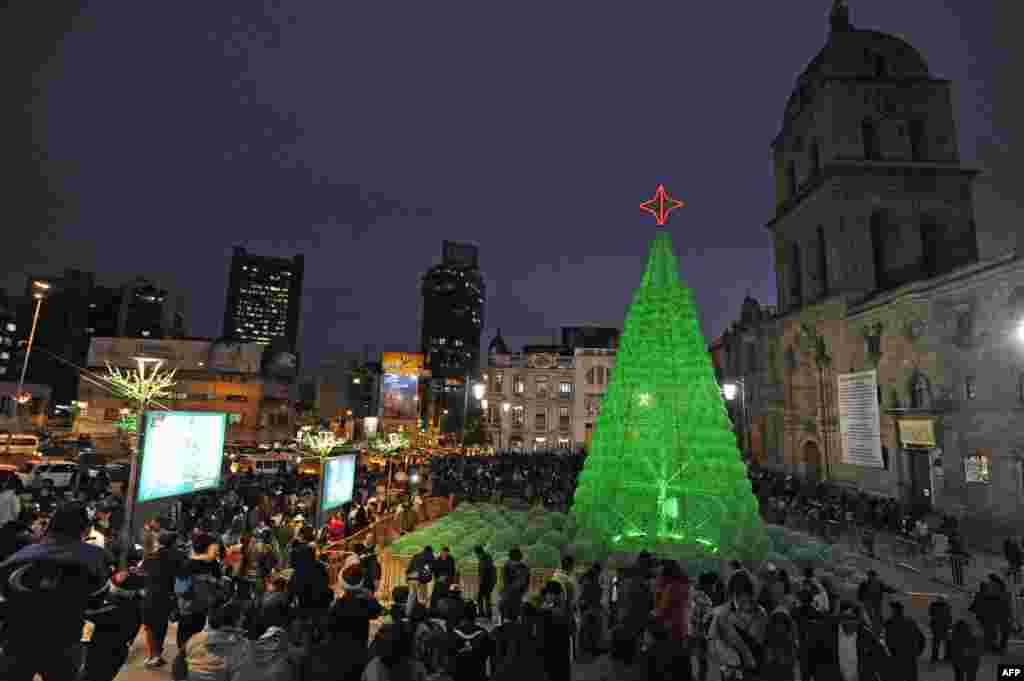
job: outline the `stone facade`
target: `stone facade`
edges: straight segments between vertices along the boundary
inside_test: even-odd
[[[588,448],[601,403],[606,394],[615,361],[615,351],[608,349],[591,349],[577,348],[575,352],[575,391],[573,432],[576,445]]]
[[[493,443],[500,448],[518,450],[575,449],[574,434],[574,400],[576,393],[575,357],[551,352],[532,352],[512,354],[489,354],[487,366],[487,390],[484,398],[488,403],[485,424]]]
[[[741,350],[755,360],[763,357],[767,368],[724,360],[724,375],[739,375],[755,387],[747,392],[755,438],[760,414],[768,434],[752,447],[754,460],[807,477],[826,479],[950,512],[1005,519],[1024,511],[1024,261],[1014,252],[980,262],[971,196],[974,172],[960,165],[948,82],[931,77],[923,57],[902,40],[876,32],[855,30],[844,16],[834,17],[828,44],[799,78],[773,149],[776,163],[777,209],[768,226],[774,237],[780,315],[737,330],[727,346],[760,345],[760,351]],[[863,370],[877,371],[883,466],[879,468],[844,464],[839,432],[838,375]],[[781,386],[781,401],[770,397],[774,385]]]

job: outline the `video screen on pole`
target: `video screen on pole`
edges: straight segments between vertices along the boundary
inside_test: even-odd
[[[140,503],[215,489],[221,485],[225,433],[227,418],[226,413],[161,411],[145,413],[143,440],[143,460],[140,472],[137,499]]]
[[[321,512],[326,513],[352,501],[354,492],[357,454],[353,453],[326,458],[323,463],[321,506]]]

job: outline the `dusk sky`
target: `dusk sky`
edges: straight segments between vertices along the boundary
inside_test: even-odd
[[[825,42],[830,0],[770,2],[558,2],[478,3],[253,1],[89,2],[33,82],[39,94],[31,105],[32,135],[43,160],[17,166],[3,205],[6,242],[0,257],[8,289],[23,291],[25,271],[93,270],[109,285],[141,274],[186,297],[188,331],[197,336],[220,335],[229,253],[234,244],[264,255],[307,255],[302,328],[306,368],[333,350],[415,348],[417,278],[439,255],[443,238],[478,242],[488,287],[484,344],[499,326],[512,345],[550,338],[553,328],[574,323],[621,324],[656,227],[638,208],[660,182],[690,205],[669,222],[684,277],[695,290],[709,341],[736,318],[745,292],[773,305],[776,288],[766,223],[774,205],[769,147],[797,75]],[[1010,147],[1011,132],[1019,137],[1023,106],[1014,100],[1016,55],[1010,55],[1012,17],[995,17],[995,2],[850,0],[853,24],[903,36],[923,53],[936,77],[952,79],[962,158],[989,173],[979,183],[975,205],[984,256],[1007,250],[1024,217],[1016,203],[1022,162]],[[9,21],[18,10],[5,10],[6,36],[39,43],[41,15],[21,26]],[[29,171],[47,178],[59,211],[36,200]],[[15,41],[12,59],[30,68],[33,51],[19,52]]]

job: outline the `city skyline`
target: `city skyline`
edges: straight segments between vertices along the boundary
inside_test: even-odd
[[[491,28],[496,46],[455,40],[476,58],[452,57],[400,29],[389,38],[371,27],[395,24],[386,7],[359,18],[334,8],[268,15],[169,14],[163,18],[199,55],[174,66],[161,56],[183,49],[183,39],[142,45],[128,28],[134,15],[105,16],[99,8],[84,12],[41,78],[34,123],[47,158],[39,170],[64,206],[50,207],[51,225],[14,241],[3,262],[10,274],[77,267],[117,281],[143,271],[165,288],[186,294],[190,335],[217,336],[224,309],[224,292],[231,246],[240,244],[257,254],[307,257],[301,347],[308,367],[331,349],[416,346],[414,281],[431,264],[441,239],[478,242],[488,286],[483,345],[501,328],[513,348],[547,337],[558,327],[580,322],[620,326],[653,225],[636,208],[661,183],[689,206],[676,212],[668,227],[680,251],[682,274],[697,294],[706,338],[714,338],[732,322],[747,291],[764,304],[775,304],[775,279],[768,231],[773,189],[768,150],[796,76],[825,42],[829,2],[806,2],[779,9],[746,7],[742,23],[728,7],[671,10],[661,29],[640,21],[645,12],[594,11],[594,35],[573,33],[574,57],[563,56],[559,31],[573,17],[556,12],[534,24],[531,7]],[[863,0],[850,4],[855,24],[903,36],[923,53],[938,77],[951,79],[961,156],[984,171],[976,200],[982,257],[1004,248],[996,236],[1021,215],[1011,194],[999,193],[1013,181],[1013,102],[994,108],[1004,56],[990,47],[996,19],[984,6],[964,18],[943,3],[925,10]],[[394,50],[394,56],[344,70],[344,93],[327,95],[314,84],[359,54],[362,39]],[[516,31],[536,34],[531,58],[508,64],[501,48]],[[423,16],[461,35],[489,29],[480,18]],[[306,53],[302,44],[327,44],[333,32],[344,38],[328,60]],[[672,84],[664,98],[641,98],[636,93],[666,76]],[[121,97],[123,80],[131,78],[154,103]],[[201,110],[181,105],[180,75],[186,76]],[[366,36],[349,35],[344,27],[359,19],[370,27]],[[425,56],[417,68],[402,56],[417,50]],[[141,218],[153,239],[133,238]],[[134,49],[134,65],[116,61],[125,49]],[[606,51],[611,30],[625,43]],[[713,53],[720,60],[715,71],[701,65]],[[129,157],[147,171],[125,173]],[[393,92],[373,84],[398,82]],[[530,96],[543,107],[523,107]],[[775,21],[780,31],[758,29]],[[6,284],[17,292],[24,278]]]

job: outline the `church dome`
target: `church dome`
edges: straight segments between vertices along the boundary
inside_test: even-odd
[[[830,19],[831,28],[827,42],[801,74],[786,107],[787,117],[798,108],[803,94],[810,83],[829,78],[901,79],[928,78],[930,73],[926,60],[918,50],[901,38],[880,31],[855,28],[850,22],[846,3],[842,0],[836,0]]]
[[[488,354],[509,354],[508,349],[499,329],[496,336],[493,338],[488,347]]]

